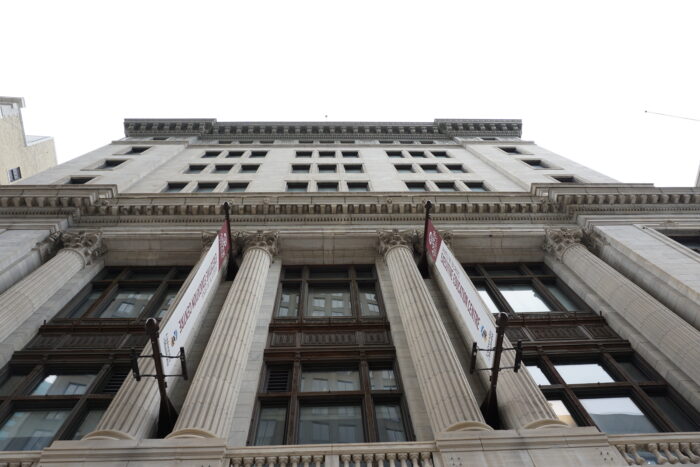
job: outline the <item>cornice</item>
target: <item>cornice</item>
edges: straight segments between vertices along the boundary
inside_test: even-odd
[[[520,137],[522,132],[522,121],[517,119],[437,119],[432,122],[257,122],[219,122],[215,119],[125,119],[124,124],[125,135],[130,137],[137,136],[192,136],[216,138],[221,137],[263,137],[283,139],[288,138],[302,138],[361,137],[374,136],[382,138],[387,137],[426,138],[432,136],[443,136],[447,137],[460,136],[474,137],[483,136],[503,136]]]
[[[354,223],[365,222],[386,223],[413,222],[423,218],[425,201],[433,202],[433,218],[449,222],[481,221],[544,222],[572,221],[583,215],[700,214],[700,188],[658,188],[648,185],[600,184],[565,186],[535,184],[530,192],[492,193],[416,193],[400,192],[374,193],[263,193],[235,194],[228,193],[184,194],[118,194],[115,186],[90,185],[81,187],[65,186],[22,186],[0,187],[0,218],[36,217],[71,215],[82,225],[116,223],[124,224],[155,223],[216,223],[223,215],[223,202],[228,201],[231,206],[231,218],[234,223]]]

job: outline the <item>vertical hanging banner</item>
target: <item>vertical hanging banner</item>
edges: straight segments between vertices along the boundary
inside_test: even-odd
[[[468,334],[480,349],[492,349],[495,343],[496,329],[492,316],[480,297],[478,292],[460,264],[433,225],[431,220],[428,220],[425,235],[425,246],[428,258],[432,264],[441,287],[454,306],[459,324]],[[478,353],[484,357],[488,367],[493,366],[493,351],[486,351]]]
[[[182,296],[175,309],[166,323],[160,325],[159,340],[160,351],[163,356],[177,356],[181,347],[187,347],[196,330],[196,325],[204,310],[205,305],[217,287],[222,265],[225,263],[226,256],[229,251],[229,240],[225,224],[219,231],[196,272],[193,279]],[[168,374],[177,359],[171,358],[163,358],[163,373]]]

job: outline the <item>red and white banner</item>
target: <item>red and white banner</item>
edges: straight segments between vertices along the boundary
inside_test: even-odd
[[[166,323],[161,323],[159,335],[160,350],[163,356],[177,356],[181,347],[187,348],[197,328],[197,324],[210,297],[218,286],[221,269],[229,249],[229,241],[225,223],[220,230],[199,266],[192,281],[188,286]],[[163,369],[165,374],[169,374],[177,359],[163,358]]]
[[[480,349],[492,349],[495,343],[496,328],[489,310],[484,303],[475,287],[449,248],[442,239],[439,233],[434,227],[431,220],[428,220],[425,238],[425,246],[428,258],[432,263],[438,283],[450,302],[456,313],[454,313],[462,332],[466,331],[471,340],[476,343]],[[491,367],[493,363],[493,351],[478,352],[484,358],[487,367]]]

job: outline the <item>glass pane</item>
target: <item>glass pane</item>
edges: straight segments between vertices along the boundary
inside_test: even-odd
[[[632,361],[618,361],[617,363],[621,366],[627,374],[633,381],[642,382],[648,381],[651,379],[645,375]]]
[[[301,392],[320,392],[343,391],[355,391],[360,389],[359,374],[357,370],[302,370]]]
[[[370,369],[369,372],[370,376],[371,390],[397,390],[398,387],[395,375],[393,369]]]
[[[589,364],[558,364],[554,366],[564,380],[566,384],[608,383],[615,382],[615,381],[605,369],[599,363],[593,363]]]
[[[493,266],[485,268],[490,276],[517,276],[522,275],[521,271],[516,267],[502,267]]]
[[[99,298],[103,291],[101,290],[92,290],[70,313],[66,318],[74,319],[78,318],[84,315],[93,303]]]
[[[404,424],[402,419],[400,406],[397,404],[377,404],[375,407],[377,422],[378,433],[380,442],[402,442],[407,441]]]
[[[100,318],[134,318],[139,316],[148,302],[155,292],[156,288],[138,289],[129,289],[125,288],[118,290],[108,307],[101,313]]]
[[[170,290],[167,291],[159,308],[155,316],[159,318],[162,318],[168,310],[172,304],[177,294],[177,290]]]
[[[132,271],[127,280],[163,280],[169,271],[167,270],[137,270]]]
[[[566,423],[571,426],[577,426],[577,424],[571,415],[568,409],[562,400],[554,399],[548,401],[552,409],[560,420]]]
[[[263,407],[260,411],[258,425],[255,438],[254,445],[281,445],[284,441],[284,437],[286,414],[286,407]]]
[[[85,394],[89,386],[95,378],[95,374],[64,374],[60,375],[52,374],[45,377],[34,389],[30,394],[34,396],[39,395],[76,395]]]
[[[550,385],[552,384],[542,370],[538,366],[534,365],[525,365],[528,371],[534,380],[536,384],[541,385]]]
[[[359,406],[349,405],[351,406],[300,406],[299,439],[299,444],[353,443],[364,442],[361,411]]]
[[[25,377],[24,375],[10,375],[0,386],[0,396],[5,396],[11,394],[19,385]]]
[[[600,430],[607,433],[653,433],[659,431],[630,397],[613,397],[611,398],[580,399],[581,403],[593,419]]]
[[[56,433],[70,413],[70,409],[55,409],[57,410],[27,411],[18,411],[13,413],[7,420],[0,429],[0,450],[10,451],[17,450],[40,450],[50,444]]]
[[[299,288],[297,287],[283,287],[280,297],[280,300],[277,313],[277,317],[284,318],[297,317],[300,297]]]
[[[360,286],[359,291],[360,307],[362,316],[371,317],[380,317],[380,311],[378,297],[373,286]]]
[[[331,287],[313,286],[309,288],[309,293],[306,312],[306,316],[311,317],[351,317],[350,298],[350,294],[348,286],[335,286]]]
[[[580,309],[556,284],[546,284],[547,289],[552,293],[559,302],[564,306],[567,311],[576,311]]]
[[[107,409],[93,409],[89,410],[75,433],[72,438],[74,440],[80,440],[84,436],[89,433],[93,431],[101,419]]]
[[[531,284],[499,284],[498,288],[512,308],[514,312],[518,313],[533,312],[545,312],[552,310],[546,303],[543,298],[538,292],[534,290]]]
[[[688,416],[672,399],[667,396],[651,396],[651,398],[668,418],[682,431],[698,431],[698,425],[691,420]]]
[[[488,292],[485,285],[476,285],[476,288],[480,296],[486,305],[490,312],[496,314],[500,311]]]

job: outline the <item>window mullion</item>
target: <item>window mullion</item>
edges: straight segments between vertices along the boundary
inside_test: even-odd
[[[286,442],[288,444],[297,444],[298,440],[299,414],[299,386],[301,378],[301,366],[298,355],[296,362],[295,360],[292,370],[292,378],[290,388],[291,397],[288,406]]]
[[[365,439],[366,442],[378,442],[378,435],[375,417],[374,405],[371,393],[371,387],[369,377],[369,369],[367,361],[364,359],[360,361],[360,379],[361,389],[363,392],[363,413],[365,433],[366,434]]]

